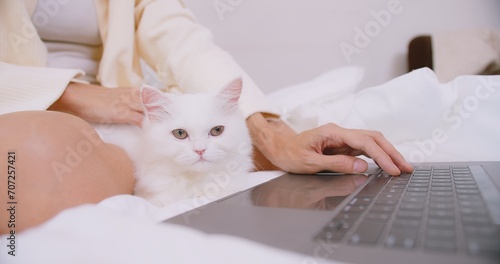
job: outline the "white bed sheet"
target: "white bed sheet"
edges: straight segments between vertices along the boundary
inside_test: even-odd
[[[475,161],[500,160],[500,76],[461,76],[448,83],[440,83],[431,69],[424,68],[410,72],[381,85],[359,90],[358,83],[362,78],[363,70],[357,67],[346,67],[333,70],[307,83],[286,88],[269,95],[271,101],[276,102],[276,109],[291,126],[299,132],[331,122],[350,128],[368,129],[381,131],[390,142],[411,162],[440,161]],[[306,92],[310,96],[303,96]]]
[[[346,67],[333,70],[311,81],[279,90],[269,96],[288,123],[298,131],[331,122],[347,127],[379,130],[411,161],[478,160],[500,160],[500,77],[463,76],[445,84],[440,84],[431,70],[421,69],[402,76],[382,85],[366,89],[359,89],[358,84],[363,76],[363,70],[357,67]],[[7,236],[2,236],[0,246],[0,263],[251,263],[322,263],[321,259],[271,248],[238,238],[215,235],[207,235],[181,227],[158,223],[163,220],[218,198],[209,196],[202,203],[186,200],[161,209],[155,207],[143,199],[128,195],[121,195],[106,199],[97,205],[85,205],[67,210],[40,226],[16,235],[16,257],[8,255]],[[245,189],[278,176],[282,172],[259,172],[233,179],[237,187],[234,191]]]

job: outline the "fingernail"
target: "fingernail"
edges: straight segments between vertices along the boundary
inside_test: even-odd
[[[390,167],[391,167],[389,171],[389,168],[388,168],[386,172],[389,173],[389,174],[394,176],[399,175],[401,174],[401,170],[395,165],[393,163]]]
[[[357,159],[359,160],[355,160],[354,164],[353,169],[354,172],[358,172],[358,173],[366,171],[367,167],[366,163],[364,161]]]

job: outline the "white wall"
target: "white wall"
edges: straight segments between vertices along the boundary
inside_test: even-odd
[[[184,0],[201,23],[213,31],[216,43],[232,54],[235,58],[260,86],[267,93],[285,86],[308,80],[332,68],[348,65],[360,65],[366,69],[366,75],[362,87],[377,85],[406,72],[406,53],[408,42],[416,35],[452,30],[484,28],[500,28],[500,0],[494,0],[320,0]],[[360,48],[349,56],[345,56],[346,52],[342,52],[341,45]],[[358,30],[372,35],[366,39],[358,39],[357,46],[355,40]],[[377,20],[374,13],[382,17]],[[390,18],[381,14],[390,14]]]

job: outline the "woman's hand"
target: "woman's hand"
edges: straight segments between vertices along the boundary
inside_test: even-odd
[[[115,89],[102,87],[102,86],[72,82],[68,86],[64,93],[53,105],[49,107],[49,110],[64,112],[75,115],[89,122],[102,123],[129,123],[140,127],[143,119],[143,110],[140,101],[140,90],[132,88],[117,88]]]
[[[367,162],[353,156],[364,155],[372,158],[383,170],[392,175],[398,175],[402,172],[410,172],[414,169],[393,146],[379,132],[363,130],[346,129],[333,124],[329,124],[298,134],[280,120],[272,121],[265,120],[261,114],[257,113],[248,118],[247,122],[253,142],[260,153],[274,165],[281,169],[295,173],[314,173],[324,170],[329,170],[346,173],[358,173],[366,171],[368,167]],[[262,162],[262,155],[260,160],[256,162]]]

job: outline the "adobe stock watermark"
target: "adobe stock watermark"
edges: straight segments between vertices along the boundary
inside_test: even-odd
[[[500,78],[496,78],[496,82],[493,76],[486,76],[482,77],[478,77],[479,83],[474,87],[473,94],[466,97],[461,101],[456,103],[444,112],[443,116],[444,126],[450,127],[450,131],[454,131],[460,128],[465,120],[471,117],[480,107],[481,103],[491,98],[496,91],[500,89]],[[408,158],[410,162],[423,162],[436,151],[437,147],[448,140],[448,133],[443,127],[438,127],[433,129],[429,138],[415,141],[416,148],[410,153]]]
[[[21,17],[21,30],[20,34],[12,32],[7,33],[7,37],[12,47],[17,54],[20,50],[20,46],[27,44],[29,40],[33,38],[37,35],[37,31],[34,25],[38,27],[43,27],[48,24],[51,18],[55,17],[60,10],[61,6],[66,5],[73,0],[47,0],[38,2],[38,7],[34,13],[31,18],[24,16]]]
[[[64,150],[65,152],[64,160],[58,161],[53,161],[51,164],[52,169],[59,182],[63,182],[63,175],[70,173],[78,166],[83,162],[84,158],[88,156],[93,152],[94,148],[104,143],[95,132],[92,128],[88,130],[82,130],[81,133],[83,134],[84,138],[75,145],[73,146],[67,145]]]
[[[221,22],[225,20],[225,16],[226,14],[234,11],[236,7],[240,6],[243,2],[243,0],[214,0],[212,4]]]
[[[335,252],[338,246],[338,245],[319,240],[315,242],[317,242],[317,246],[315,247],[313,251],[313,255],[310,257],[305,258],[302,262],[304,264],[315,264],[326,263],[330,263],[329,259]]]
[[[373,39],[377,37],[381,34],[383,29],[388,27],[391,23],[393,19],[393,17],[402,13],[404,9],[400,0],[389,0],[387,3],[386,8],[378,11],[373,10],[369,11],[371,18],[363,27],[355,27],[354,30],[355,34],[353,39],[351,43],[345,42],[346,41],[341,42],[339,46],[342,53],[346,61],[349,63],[352,61],[352,56],[356,54],[360,54],[362,50],[369,46]]]
[[[90,128],[87,130],[82,130],[83,139],[74,145],[67,145],[64,149],[65,154],[63,159],[58,161],[53,161],[51,164],[52,169],[59,182],[62,182],[65,174],[70,173],[83,162],[85,158],[93,152],[95,148],[104,143],[101,136],[114,133],[117,124],[111,123],[113,121],[109,120],[94,124],[94,128]],[[141,104],[129,93],[123,93],[118,97],[111,101],[110,108],[111,112],[119,119],[126,120],[130,113],[130,108],[134,108],[133,104]],[[110,93],[117,92],[109,90]]]

